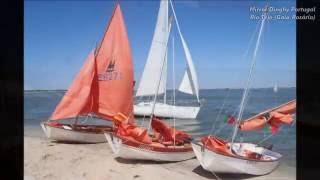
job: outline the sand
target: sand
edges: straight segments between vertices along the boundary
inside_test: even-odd
[[[83,180],[87,179],[92,180],[123,180],[127,179],[144,180],[170,180],[174,179],[181,180],[188,180],[217,179],[213,174],[202,169],[197,160],[193,159],[180,162],[170,163],[164,163],[143,161],[127,160],[119,158],[115,158],[108,144],[67,144],[52,142],[46,138],[36,137],[28,137],[24,136],[24,180],[41,180],[45,179],[52,180]],[[296,172],[295,168],[281,164],[275,171],[267,175],[263,176],[233,175],[229,175],[217,174],[222,179],[226,179],[279,180],[296,179]]]

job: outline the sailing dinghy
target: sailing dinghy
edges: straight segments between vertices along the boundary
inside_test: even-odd
[[[120,112],[114,117],[115,128],[113,133],[105,133],[108,143],[116,156],[126,159],[148,160],[155,161],[180,161],[189,159],[195,156],[190,143],[192,139],[190,135],[183,131],[171,127],[155,115],[157,96],[160,86],[163,70],[165,67],[165,61],[155,62],[157,66],[160,66],[161,72],[156,74],[151,75],[155,78],[155,82],[158,82],[150,112],[151,115],[149,125],[147,129],[134,124],[128,124],[128,121],[133,117],[128,117]],[[158,45],[160,51],[159,57],[161,54],[163,59],[166,50],[166,46],[168,41],[170,28],[170,23],[168,29],[163,29],[167,33],[162,33],[162,39],[159,39]],[[162,18],[168,11],[168,0],[162,0],[160,3],[160,7],[158,19],[160,19],[166,21],[166,19]],[[162,22],[159,20],[158,24]],[[152,129],[154,133],[151,133]]]
[[[200,142],[192,142],[193,149],[199,162],[203,168],[211,172],[218,173],[239,173],[255,175],[263,175],[271,172],[279,165],[279,161],[282,156],[281,154],[273,151],[258,144],[251,143],[235,142],[228,142],[218,137],[209,135],[201,138]],[[265,126],[270,125],[272,133],[275,133],[281,124],[292,124],[293,120],[292,116],[295,112],[296,108],[296,101],[294,100],[263,112],[246,120],[240,121],[238,124],[238,128],[242,131],[257,131],[262,130]]]
[[[133,100],[133,72],[131,51],[125,25],[119,4],[117,4],[107,28],[99,45],[91,52],[80,71],[51,116],[47,121],[40,123],[47,137],[50,139],[58,141],[82,143],[97,143],[106,142],[103,132],[113,132],[112,126],[113,116],[118,112],[128,115],[132,112]],[[87,125],[78,123],[79,119],[84,117],[89,118],[96,117],[108,125]],[[72,122],[70,123],[64,123],[61,121]],[[129,123],[134,123],[130,121]]]
[[[156,102],[154,113],[155,116],[170,118],[174,117],[177,118],[196,118],[198,113],[200,110],[199,89],[196,71],[192,59],[188,46],[182,35],[173,7],[171,5],[179,35],[181,40],[185,56],[187,62],[187,66],[182,80],[178,89],[181,92],[193,95],[195,95],[197,99],[197,106],[180,106],[169,104],[167,102],[167,78],[168,70],[167,66],[168,64],[167,59],[168,45],[167,41],[170,34],[171,22],[169,15],[168,0],[161,0],[155,29],[152,42],[142,76],[136,92],[136,98],[144,98],[141,102],[136,103],[134,106],[134,114],[137,116],[150,116],[151,114],[153,103],[150,98],[155,95],[163,95],[163,102]],[[162,77],[159,83],[159,75],[162,74]],[[157,89],[159,94],[155,94]],[[164,62],[164,66],[162,69],[161,67]],[[157,87],[160,82],[160,88]],[[146,99],[147,96],[150,99]]]
[[[214,135],[202,137],[200,141],[196,141],[192,142],[192,146],[198,160],[203,168],[211,172],[218,173],[240,173],[254,175],[262,175],[270,173],[279,165],[279,161],[282,156],[281,154],[273,151],[269,148],[262,147],[259,143],[255,144],[254,143],[234,142],[236,136],[239,129],[242,131],[258,131],[267,125],[270,125],[272,133],[275,133],[281,124],[292,124],[293,120],[292,116],[296,110],[296,101],[293,100],[278,107],[264,111],[253,117],[246,120],[241,120],[244,108],[244,105],[247,100],[247,96],[249,91],[249,87],[252,77],[252,71],[255,66],[256,57],[258,46],[259,48],[261,34],[263,29],[266,18],[263,18],[261,24],[254,52],[251,66],[246,86],[243,93],[237,118],[232,120],[235,125],[232,137],[231,142],[225,140]]]
[[[115,131],[113,134],[109,133],[105,133],[106,138],[110,146],[116,157],[119,157],[124,159],[143,160],[173,162],[186,160],[195,157],[194,153],[191,146],[190,142],[193,138],[185,132],[172,128],[166,124],[156,117],[152,116],[151,125],[155,132],[152,136],[148,133],[148,129],[134,125],[129,125],[125,123],[128,118],[120,114],[121,117],[119,123],[117,123]]]

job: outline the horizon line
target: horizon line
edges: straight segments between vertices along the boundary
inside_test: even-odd
[[[24,89],[24,91],[66,91],[69,89]],[[215,90],[230,89],[236,90],[239,89],[245,89],[243,88],[202,88],[198,90]],[[254,88],[249,88],[252,89],[269,89],[274,87],[252,87]],[[279,90],[281,88],[297,88],[294,86],[278,86]],[[166,89],[169,90],[174,90],[172,89]],[[136,89],[133,90],[136,91]]]

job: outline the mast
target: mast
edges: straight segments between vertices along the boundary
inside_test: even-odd
[[[166,56],[165,54],[163,62],[161,66],[161,69],[159,78],[155,94],[154,93],[154,98],[152,106],[152,109],[150,115],[150,119],[148,129],[149,132],[151,128],[152,117],[153,119],[154,114],[155,106],[157,99],[158,94],[160,85],[161,83],[163,71],[166,63],[165,59],[166,57]],[[169,21],[169,26],[167,35],[166,44],[166,53],[167,51],[167,46],[168,40],[170,33],[172,18],[170,18]]]
[[[165,74],[164,77],[165,79],[161,82],[165,83],[163,84],[164,90],[164,95],[163,99],[164,97],[163,101],[165,105],[166,103],[167,95],[166,90],[167,92],[167,86],[166,88],[167,82],[166,84],[167,80],[166,82],[167,76],[167,74]],[[164,62],[165,60],[164,64],[165,63],[164,67],[165,66],[164,68],[167,69],[168,65],[167,51],[166,49],[165,58]],[[167,71],[164,72],[167,73]]]
[[[166,48],[164,60],[165,61],[164,64],[165,62],[164,66],[166,67],[164,67],[166,71],[165,72],[163,81],[164,85],[163,83],[164,93],[164,97],[163,101],[165,105],[166,103],[167,95],[166,90],[167,92],[167,86],[166,88],[167,82],[167,76],[168,60],[167,54],[168,52],[168,48]],[[169,17],[167,27],[169,27],[168,31],[170,32],[170,19]],[[167,18],[168,16],[168,10],[167,12]]]
[[[172,67],[173,75],[173,111],[175,115],[175,60],[174,56],[175,58],[174,47],[174,36],[172,36],[172,59],[173,69]],[[173,134],[175,134],[175,116],[173,116],[173,125],[174,129],[173,130]],[[174,146],[175,148],[175,144],[176,140],[174,135],[174,137]]]
[[[263,17],[260,28],[256,44],[253,56],[250,70],[249,74],[243,94],[242,99],[240,104],[240,108],[237,116],[237,120],[235,125],[232,137],[230,149],[232,148],[234,141],[235,137],[236,137],[240,120],[241,120],[244,108],[244,103],[247,97],[248,93],[252,78],[252,74],[253,70],[255,67],[256,63],[256,59],[257,53],[260,43],[261,36],[265,22],[267,13],[268,11],[268,5],[265,6],[266,10]]]

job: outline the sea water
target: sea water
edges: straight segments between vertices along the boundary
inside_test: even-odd
[[[234,126],[227,123],[227,117],[233,114],[236,118],[243,91],[242,89],[212,89],[208,90],[200,90],[201,109],[196,119],[165,119],[166,122],[172,125],[175,120],[176,128],[186,131],[192,135],[196,140],[202,136],[210,133],[214,133],[225,139],[230,139]],[[25,91],[24,96],[24,132],[25,136],[30,136],[45,137],[41,129],[40,122],[47,119],[51,114],[63,96],[66,91]],[[251,89],[248,96],[248,100],[244,109],[243,118],[249,117],[268,109],[289,101],[296,98],[296,88],[278,88],[278,92],[275,93],[272,88],[262,88],[260,89]],[[294,123],[292,126],[288,125],[283,125],[279,132],[267,139],[265,142],[273,144],[273,150],[283,155],[282,163],[288,166],[296,167],[296,127]],[[170,104],[183,105],[197,104],[194,96],[188,95],[175,91],[175,97],[176,101],[173,101],[173,90],[168,90],[167,95],[166,102]],[[257,132],[238,132],[237,141],[258,142],[264,138],[268,137],[271,133],[269,129],[265,128],[264,130]],[[148,125],[149,117],[141,117],[136,119],[138,124]],[[150,98],[136,98],[136,101],[149,100],[153,100]],[[158,101],[163,102],[163,96],[159,96]],[[102,121],[96,121],[97,124]]]

